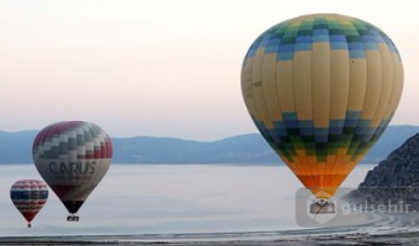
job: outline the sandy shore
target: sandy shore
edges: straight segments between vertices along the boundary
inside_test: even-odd
[[[361,245],[365,246],[384,245],[419,245],[419,218],[418,214],[381,214],[368,223],[343,227],[309,229],[303,230],[252,232],[220,233],[171,234],[129,235],[103,235],[99,236],[89,235],[67,236],[23,237],[0,237],[0,245],[14,245],[18,246],[29,245],[93,245],[170,245],[225,246],[231,245],[236,246],[270,245],[274,246],[287,245],[291,246],[348,245]]]
[[[202,241],[198,240],[184,241],[180,240],[176,241],[149,241],[126,239],[113,240],[94,238],[77,239],[77,237],[71,238],[16,238],[0,239],[0,245],[51,245],[49,246],[58,245],[90,245],[94,246],[105,245],[142,245],[146,246],[159,245],[175,245],[218,246],[226,246],[230,245],[239,246],[268,245],[277,246],[286,245],[293,246],[348,245],[361,245],[365,246],[384,245],[419,245],[419,232],[408,232],[406,233],[401,233],[374,235],[364,234],[359,233],[353,234],[340,234],[326,235],[304,236],[290,238],[276,239],[277,240],[265,239],[253,240],[244,238],[240,240],[224,240],[218,241],[204,240]]]

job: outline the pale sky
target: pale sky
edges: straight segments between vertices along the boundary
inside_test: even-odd
[[[215,140],[233,135],[257,131],[252,122],[243,103],[240,86],[240,73],[242,60],[248,48],[257,36],[270,27],[289,18],[312,13],[336,13],[353,16],[372,23],[388,34],[396,44],[402,56],[405,70],[405,85],[401,103],[392,124],[404,124],[419,125],[419,18],[416,1],[349,1],[323,0],[307,1],[300,0],[284,1],[257,0],[253,1],[203,0],[186,1],[176,0],[94,0],[42,1],[0,0],[0,130],[15,131],[42,128],[51,123],[62,120],[83,120],[93,122],[101,126],[112,136],[131,136],[142,135],[178,137],[197,140]]]

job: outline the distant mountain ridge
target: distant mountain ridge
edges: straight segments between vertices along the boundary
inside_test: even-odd
[[[282,162],[265,141],[260,134],[254,133],[231,137],[216,141],[210,142],[195,141],[176,138],[144,137],[120,138],[112,138],[114,150],[114,154],[113,163],[142,164],[218,164],[227,163],[254,164],[263,164],[263,165]],[[38,131],[23,131],[15,133],[0,131],[0,164],[16,164],[33,163],[31,153],[32,143]],[[398,147],[410,137],[419,132],[419,126],[404,126],[389,126],[382,137],[364,159],[362,163],[377,163],[388,155],[392,151]]]

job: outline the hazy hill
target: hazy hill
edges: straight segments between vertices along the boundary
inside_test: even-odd
[[[8,163],[12,164],[16,163],[20,164],[21,163],[32,163],[32,154],[31,156],[32,143],[38,131],[23,131],[11,133],[9,132],[0,131],[0,164]]]
[[[185,140],[174,138],[140,137],[126,138],[113,138],[114,152],[114,163],[140,163],[163,164],[182,164],[205,163],[242,163],[255,164],[278,163],[279,159],[265,142],[260,135],[255,133],[231,137],[217,141],[211,142],[205,142]],[[0,131],[0,164],[25,163],[32,163],[31,150],[32,142],[38,131],[25,131],[13,133]],[[378,161],[384,159],[390,152],[398,147],[410,137],[419,132],[419,126],[390,126],[386,131],[381,139],[363,161],[365,163],[378,163]]]
[[[259,134],[247,134],[228,138],[213,142],[204,142],[192,141],[170,138],[138,137],[126,139],[127,138],[113,138],[115,158],[115,162],[128,163],[222,163],[248,163],[273,162],[277,161],[277,158],[270,148]]]

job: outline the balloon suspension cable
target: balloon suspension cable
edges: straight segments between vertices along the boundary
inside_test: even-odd
[[[318,204],[320,208],[321,209],[318,209],[314,216],[314,219],[316,219],[317,215],[321,212],[323,208],[327,207],[329,204],[329,202],[322,199],[321,198],[320,202],[316,202],[316,204]]]

